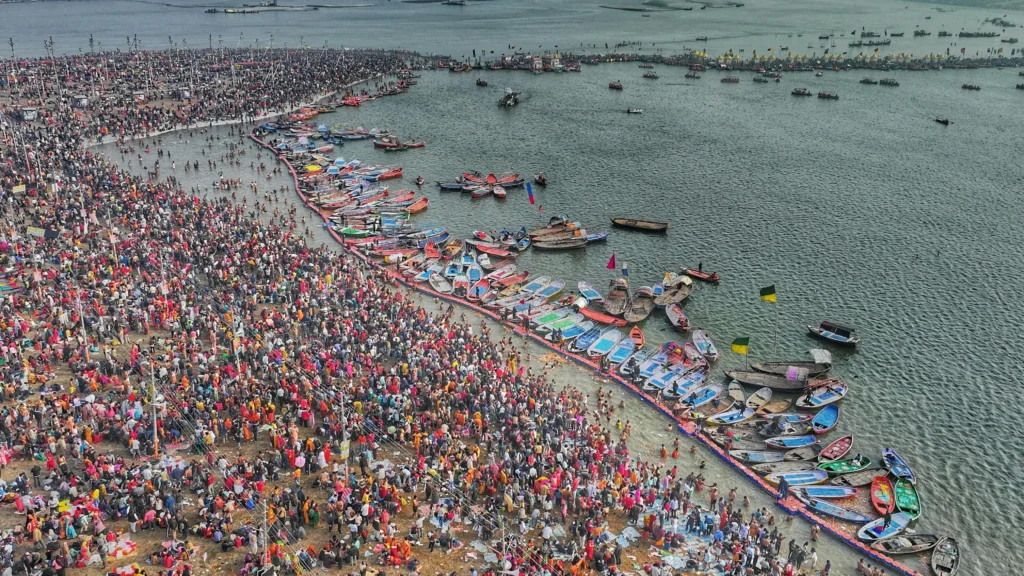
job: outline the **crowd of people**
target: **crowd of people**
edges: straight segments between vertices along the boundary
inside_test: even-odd
[[[3,501],[24,516],[4,540],[0,560],[13,573],[64,574],[67,568],[114,562],[137,533],[162,529],[168,542],[118,574],[188,576],[209,553],[237,552],[243,574],[337,570],[364,575],[397,571],[428,572],[450,554],[468,561],[481,551],[487,560],[465,568],[472,576],[508,571],[540,576],[644,570],[650,576],[695,572],[784,576],[830,573],[809,541],[802,544],[779,531],[788,520],[711,485],[662,453],[640,458],[631,451],[611,393],[600,392],[594,409],[580,390],[555,385],[508,333],[492,334],[487,324],[472,324],[454,310],[429,311],[387,271],[339,249],[309,245],[295,209],[255,214],[227,198],[204,199],[168,180],[134,177],[84,146],[104,130],[124,137],[185,124],[197,119],[238,119],[301,102],[367,74],[383,74],[409,65],[407,53],[351,51],[291,68],[258,62],[235,73],[244,79],[239,89],[211,93],[205,108],[181,107],[156,117],[124,101],[104,112],[84,112],[59,98],[39,123],[6,123],[0,154],[0,211],[5,221],[0,250],[5,279],[0,326],[0,462],[26,470],[0,480]],[[113,59],[138,74],[120,75],[116,89],[127,95],[153,77],[180,83],[199,66],[138,53]],[[631,546],[655,546],[670,555],[656,562],[627,569],[623,553]],[[219,61],[212,53],[204,75]]]

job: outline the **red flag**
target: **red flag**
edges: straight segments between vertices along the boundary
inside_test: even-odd
[[[963,47],[961,49],[961,54],[964,54],[966,49],[967,48]]]
[[[607,269],[614,270],[618,267],[616,265],[615,254],[613,253],[606,267]]]

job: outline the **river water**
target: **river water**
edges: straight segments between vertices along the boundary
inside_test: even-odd
[[[522,73],[425,74],[411,93],[320,117],[324,124],[390,128],[406,139],[426,139],[428,147],[398,155],[376,152],[368,142],[348,144],[337,153],[369,163],[402,163],[408,185],[420,173],[431,183],[466,171],[546,173],[552,185],[536,191],[537,205],[531,206],[520,189],[503,201],[423,188],[432,204],[416,222],[445,225],[454,233],[532,225],[565,212],[592,231],[608,230],[610,216],[646,218],[671,222],[667,236],[649,236],[615,229],[607,242],[578,253],[524,253],[519,267],[604,288],[618,272],[604,269],[610,255],[628,263],[633,287],[658,281],[666,271],[700,262],[724,276],[720,287],[699,286],[685,309],[693,324],[709,329],[724,352],[718,368],[742,367],[746,359],[726,351],[732,338],[751,337],[751,359],[799,358],[813,345],[804,326],[828,319],[857,326],[865,341],[855,354],[837,349],[835,374],[852,382],[837,434],[857,433],[857,451],[877,459],[882,446],[896,447],[916,469],[925,512],[917,530],[957,536],[966,547],[965,574],[981,574],[998,557],[1001,566],[1024,566],[1024,554],[1004,527],[1024,514],[1024,501],[1013,481],[1024,472],[1016,456],[1024,451],[1013,394],[1022,381],[1016,341],[1024,330],[1021,169],[1024,92],[1013,89],[1017,71],[995,70],[887,73],[902,84],[897,88],[858,84],[864,73],[787,74],[781,83],[721,84],[717,71],[686,81],[683,69],[659,67],[660,80],[643,80],[635,64],[604,64],[572,74],[534,76]],[[572,2],[471,3],[467,8],[386,2],[372,8],[230,16],[148,4],[99,0],[94,2],[18,4],[0,7],[0,31],[12,36],[19,54],[40,53],[42,38],[53,35],[57,52],[87,50],[90,32],[103,48],[122,46],[128,33],[138,34],[140,48],[166,48],[168,29],[180,45],[256,43],[330,45],[396,47],[468,57],[473,49],[507,53],[509,44],[534,50],[632,40],[655,43],[645,51],[679,52],[705,34],[709,53],[789,48],[793,53],[823,52],[818,34],[835,29],[837,45],[845,46],[853,29],[888,31],[984,29],[980,20],[997,15],[1024,24],[1024,13],[899,3],[768,2],[739,7],[641,15]],[[887,52],[979,52],[1000,46],[998,40],[933,37],[896,39]],[[652,446],[663,442],[664,422],[637,406],[633,420],[650,419],[639,438]],[[674,338],[663,315],[656,314],[643,326],[651,343]],[[524,102],[513,110],[498,109],[496,102],[505,86],[524,92]],[[838,92],[839,102],[789,96],[796,86]],[[193,142],[167,137],[164,145],[177,159],[196,152]],[[775,284],[778,305],[759,302],[758,288]],[[180,168],[174,173],[188,185],[209,186],[212,174],[186,179]],[[248,182],[255,176],[237,168],[224,173]],[[622,93],[606,89],[612,79],[626,84]],[[982,85],[980,93],[959,89],[966,82]],[[936,116],[953,120],[947,128],[932,121]],[[490,81],[488,89],[474,86],[478,76]],[[624,114],[632,107],[645,109],[642,116]],[[739,483],[720,470],[724,484]]]

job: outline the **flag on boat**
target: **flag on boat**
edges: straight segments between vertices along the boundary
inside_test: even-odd
[[[628,277],[629,273],[628,262],[624,262],[622,266],[621,272],[624,277]]]
[[[611,257],[606,266],[606,268],[610,270],[614,270],[617,268],[616,263],[615,254],[613,253]]]
[[[742,337],[734,340],[731,345],[731,350],[735,353],[743,355],[747,355],[749,347],[749,337]]]
[[[775,286],[771,285],[760,290],[760,297],[762,301],[772,302],[773,303],[777,302]]]
[[[526,183],[526,188],[528,196],[529,202],[531,205],[535,204],[535,200],[531,184],[530,182]]]

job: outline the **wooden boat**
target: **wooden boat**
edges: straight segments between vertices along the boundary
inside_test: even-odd
[[[611,352],[607,356],[609,362],[614,365],[618,365],[623,363],[638,350],[634,341],[628,337],[621,340]]]
[[[760,474],[765,475],[780,472],[791,472],[808,471],[813,470],[813,465],[806,462],[775,461],[766,463],[758,464],[751,466],[752,470]],[[770,452],[773,454],[782,454],[778,452]]]
[[[762,406],[758,411],[758,419],[764,422],[778,421],[792,423],[808,423],[813,417],[813,415],[789,412],[765,413]],[[766,406],[775,401],[770,401]],[[782,400],[782,402],[788,402],[788,400]]]
[[[624,313],[624,317],[627,322],[637,323],[646,319],[655,308],[655,302],[652,288],[645,286],[638,289],[633,295],[629,307]]]
[[[512,276],[515,274],[516,266],[515,264],[508,264],[495,269],[486,275],[485,279],[492,283],[499,281]]]
[[[769,416],[780,413],[784,413],[789,410],[792,404],[792,399],[782,399],[776,398],[766,403],[757,410],[758,414],[762,416]],[[796,417],[801,415],[793,415],[795,416],[787,420],[793,422],[800,421],[810,421],[810,417],[805,420]]]
[[[882,475],[874,478],[871,485],[871,502],[874,508],[882,515],[893,512],[895,508],[894,488],[892,483],[887,476]]]
[[[954,539],[950,537],[946,537],[939,540],[933,550],[930,563],[933,570],[937,576],[953,576],[958,572],[960,565],[960,547],[958,542]]]
[[[567,342],[572,342],[577,337],[585,333],[593,328],[593,322],[589,321],[583,321],[562,330],[562,339]],[[553,340],[553,334],[548,334],[547,339],[549,340]]]
[[[778,485],[784,478],[788,485],[792,487],[818,484],[828,479],[827,473],[820,471],[801,471],[799,472],[784,472],[774,473],[766,476],[765,480],[770,483]]]
[[[860,343],[860,338],[855,332],[853,328],[843,326],[830,322],[824,321],[818,326],[808,325],[808,329],[811,334],[821,339],[845,346],[855,346]]]
[[[585,236],[585,232],[579,222],[567,222],[562,224],[535,230],[528,233],[531,240],[550,240],[580,237]]]
[[[615,315],[622,315],[630,306],[630,297],[626,280],[621,278],[616,278],[610,281],[608,294],[605,299],[605,310],[608,314]]]
[[[807,497],[796,491],[794,491],[798,498],[806,504],[809,508],[815,512],[834,517],[853,523],[860,524],[864,524],[872,521],[872,517],[825,500]]]
[[[609,354],[614,347],[623,339],[623,334],[618,330],[613,328],[605,331],[601,334],[597,341],[586,350],[588,356],[595,357],[601,357]]]
[[[469,277],[464,274],[458,274],[452,281],[453,286],[452,295],[458,297],[467,297],[470,287]]]
[[[627,321],[621,318],[597,311],[588,307],[580,308],[580,313],[587,318],[595,322],[613,326],[622,327],[626,325]]]
[[[577,286],[580,294],[590,302],[600,302],[604,300],[603,296],[590,284],[584,281],[580,281]]]
[[[555,229],[562,230],[569,221],[568,217],[563,215],[551,217],[547,226],[533,229],[527,232],[527,236],[532,237],[538,234],[542,234]]]
[[[805,435],[803,436],[782,436],[770,438],[765,441],[766,446],[778,449],[789,449],[809,446],[817,443],[816,437],[812,435]]]
[[[877,540],[889,538],[896,536],[904,530],[910,522],[910,518],[905,513],[899,513],[891,514],[889,528],[884,528],[885,518],[880,518],[863,526],[857,533],[858,538],[863,541],[873,542]],[[939,575],[949,574],[940,572]]]
[[[443,259],[450,259],[463,251],[464,243],[459,238],[451,238],[445,246],[442,255]]]
[[[745,406],[756,411],[759,408],[768,402],[771,398],[772,392],[770,388],[763,387],[758,390],[747,398],[745,402]]]
[[[719,358],[719,353],[707,331],[701,329],[697,329],[692,333],[691,340],[705,358],[709,361],[713,362]]]
[[[830,484],[839,486],[850,486],[855,487],[870,486],[873,482],[875,478],[886,473],[883,469],[866,469],[854,473],[841,475],[832,479]]]
[[[755,451],[733,450],[728,453],[733,457],[744,462],[757,463],[767,463],[782,462],[783,453],[775,451]]]
[[[666,307],[666,315],[671,325],[678,331],[688,331],[690,327],[689,323],[684,311],[682,309],[678,304],[672,304]]]
[[[705,272],[701,270],[684,267],[681,267],[681,270],[686,276],[709,283],[716,283],[720,282],[720,278],[717,272],[713,273]]]
[[[728,383],[727,389],[728,395],[733,402],[744,403],[745,399],[745,393],[743,387],[739,382],[733,380]]]
[[[915,485],[905,478],[898,478],[894,483],[894,488],[896,507],[898,510],[907,514],[915,520],[921,515],[921,503]]]
[[[816,459],[821,450],[821,445],[816,443],[811,445],[789,450],[785,452],[784,460],[796,462],[810,462]]]
[[[440,258],[440,252],[434,242],[428,242],[424,249],[425,254],[427,258]]]
[[[436,291],[443,294],[448,294],[452,292],[453,286],[443,274],[434,274],[429,277],[429,282],[432,288]]]
[[[693,288],[693,284],[691,279],[685,276],[678,276],[670,273],[662,283],[663,287],[663,292],[655,298],[655,304],[659,307],[666,307],[666,306],[680,303],[690,296]]]
[[[911,484],[916,483],[916,478],[913,471],[902,457],[900,457],[892,448],[884,448],[882,452],[884,465],[892,474],[898,478],[906,478]]]
[[[471,286],[466,297],[468,301],[474,302],[479,301],[482,297],[489,289],[489,283],[486,279],[481,279]]]
[[[550,277],[545,276],[541,276],[533,279],[521,288],[520,292],[525,295],[532,295],[548,285],[551,281]]]
[[[825,499],[842,499],[852,497],[856,495],[860,492],[859,488],[834,486],[826,485],[817,486],[801,488],[800,491],[810,498]]]
[[[890,555],[914,554],[926,551],[935,547],[939,539],[937,536],[929,534],[906,534],[895,537],[877,541],[872,544],[871,548],[877,551]]]
[[[827,363],[815,361],[779,361],[777,362],[764,362],[752,364],[751,368],[757,371],[775,375],[786,376],[792,373],[792,370],[795,369],[809,378],[819,376],[828,372],[831,367],[831,362]]]
[[[832,430],[838,424],[839,414],[839,407],[834,405],[828,405],[821,409],[814,417],[811,422],[812,431],[816,434],[824,434]]]
[[[738,381],[743,384],[753,386],[770,388],[774,390],[785,391],[801,391],[806,387],[806,383],[802,381],[793,381],[781,376],[753,371],[730,370],[725,372],[727,376]]]
[[[871,459],[866,457],[860,457],[860,460],[855,459],[837,460],[820,463],[817,468],[829,472],[832,476],[843,474],[853,473],[867,468],[872,464]]]
[[[532,246],[538,250],[551,251],[572,250],[585,248],[587,244],[586,238],[574,238],[551,241],[533,241]]]
[[[853,443],[853,435],[848,435],[837,439],[824,448],[818,456],[819,461],[824,462],[829,462],[838,460],[847,454],[851,450]]]
[[[669,225],[668,223],[641,220],[625,218],[612,218],[611,221],[614,226],[619,227],[655,233],[662,233],[666,231]]]
[[[827,379],[812,382],[813,388],[799,397],[794,403],[797,408],[809,409],[820,408],[837,402],[843,398],[847,393],[849,389],[848,384],[841,380],[837,379]]]

